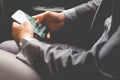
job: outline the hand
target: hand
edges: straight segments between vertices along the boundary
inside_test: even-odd
[[[19,43],[19,41],[23,39],[24,37],[28,36],[33,37],[34,34],[32,24],[29,22],[27,21],[22,24],[21,25],[15,22],[13,22],[12,27],[12,34],[16,42]]]
[[[63,12],[59,13],[50,11],[47,11],[45,12],[34,16],[32,17],[36,19],[36,23],[39,23],[37,24],[42,23],[48,26],[50,30],[50,32],[52,32],[58,29],[64,25],[65,20],[65,16]]]

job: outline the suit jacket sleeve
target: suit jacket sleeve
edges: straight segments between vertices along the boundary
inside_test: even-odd
[[[78,48],[74,47],[64,44],[65,45],[61,44],[50,44],[43,42],[41,42],[35,39],[33,40],[27,40],[23,39],[22,42],[23,43],[21,51],[18,53],[17,58],[21,60],[29,65],[33,66],[34,67],[39,67],[39,69],[43,69],[48,70],[46,71],[51,73],[49,74],[52,74],[60,72],[62,68],[63,69],[71,66],[79,65],[78,64],[80,65],[83,64],[87,54],[85,50]],[[42,68],[40,67],[45,66]]]
[[[91,0],[86,3],[81,4],[73,8],[69,9],[65,11],[64,11],[66,18],[67,21],[72,21],[78,18],[79,16],[85,14],[83,13],[96,12],[97,9],[100,5],[102,1],[103,0]]]

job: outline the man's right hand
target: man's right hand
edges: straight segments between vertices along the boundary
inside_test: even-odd
[[[58,12],[47,11],[45,12],[34,16],[32,17],[36,19],[36,22],[37,24],[42,23],[47,26],[48,26],[48,27],[50,31],[51,32],[55,31],[62,27],[64,24],[65,20],[65,16],[63,12],[57,13]]]

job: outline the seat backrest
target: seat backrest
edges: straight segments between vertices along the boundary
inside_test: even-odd
[[[3,24],[4,20],[4,7],[3,0],[0,0],[0,37],[2,37],[3,33],[2,35],[3,30],[2,26],[4,26],[4,22]],[[3,40],[3,38],[0,38],[0,42],[4,41]]]

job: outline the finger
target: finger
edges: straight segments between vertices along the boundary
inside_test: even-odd
[[[34,16],[31,16],[36,20],[36,24],[37,22],[38,24],[43,22],[45,18],[46,18],[48,13],[50,12],[48,11],[45,12]]]
[[[24,25],[29,25],[31,23],[29,21],[25,21],[21,24]]]
[[[39,15],[36,15],[32,16],[32,18],[36,19],[38,16]]]
[[[28,27],[33,25],[28,21],[24,21],[22,25],[25,27],[27,27],[28,25]]]
[[[52,38],[51,37],[50,31],[49,33],[48,31],[47,38],[48,39]]]
[[[12,24],[12,28],[19,27],[21,25],[16,22],[13,22]]]
[[[20,24],[16,22],[13,22],[13,25],[19,26]]]
[[[40,14],[36,15],[31,17],[34,18],[36,21],[36,23],[40,23],[42,20],[42,15]]]

